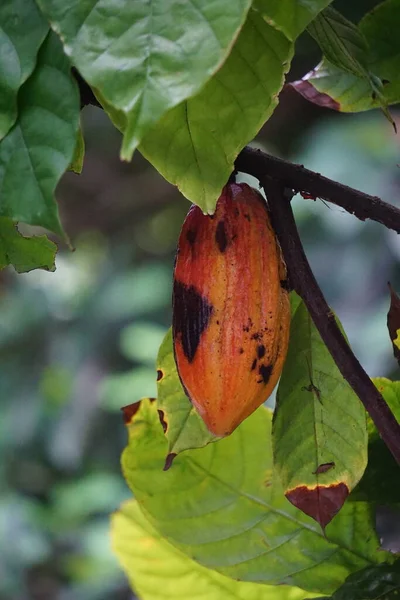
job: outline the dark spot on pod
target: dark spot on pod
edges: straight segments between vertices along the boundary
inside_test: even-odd
[[[218,224],[216,230],[215,236],[215,240],[221,253],[225,252],[228,243],[227,237],[224,220],[220,220]]]
[[[175,453],[169,453],[166,458],[165,463],[163,469],[165,471],[169,470],[172,465],[174,458],[178,455]]]
[[[248,219],[248,222],[251,222],[251,219],[250,214],[246,213],[245,212],[244,216],[247,221]]]
[[[255,370],[257,363],[257,359],[254,359],[252,363],[251,370],[251,371]]]
[[[219,325],[220,324],[219,320],[216,320],[216,324]]]
[[[173,290],[173,338],[180,336],[184,354],[188,361],[192,362],[198,347],[202,333],[207,329],[213,310],[213,306],[198,292],[194,286],[188,286],[176,280],[175,279]]]
[[[237,218],[239,216],[240,212],[238,208],[235,208],[234,210],[234,214]]]
[[[244,353],[244,349],[243,348],[239,348],[239,354],[243,354]]]
[[[280,280],[280,284],[281,288],[286,290],[289,291],[290,291],[290,287],[288,279],[283,279],[285,280]]]
[[[261,331],[262,332],[258,331],[260,332],[255,332],[251,337],[252,340],[256,340],[256,341],[260,340],[263,336],[263,332]]]
[[[195,230],[189,229],[186,234],[186,238],[189,244],[192,246],[194,245],[196,239],[197,233]]]
[[[162,425],[164,434],[167,432],[168,426],[168,425],[164,417],[164,411],[158,409],[158,414],[161,425]]]
[[[272,371],[272,365],[260,365],[259,369],[259,373],[262,379],[258,380],[258,383],[262,383],[267,384],[271,375]]]
[[[157,372],[157,381],[160,381],[161,380],[163,376],[163,372],[162,371],[158,369]]]
[[[257,355],[259,359],[263,358],[265,354],[265,346],[261,344],[257,346]]]

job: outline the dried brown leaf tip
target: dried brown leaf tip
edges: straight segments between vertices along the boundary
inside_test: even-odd
[[[139,410],[142,400],[150,400],[148,401],[153,402],[157,399],[153,398],[146,398],[148,399],[143,399],[131,404],[125,406],[121,408],[123,415],[124,424],[129,425],[132,423],[134,417]]]
[[[393,352],[395,357],[400,365],[400,338],[398,334],[400,327],[400,299],[399,297],[389,282],[388,284],[390,292],[390,307],[387,316],[387,325],[389,333],[390,338],[392,342],[393,348]]]
[[[319,91],[314,87],[310,81],[303,79],[288,84],[304,97],[307,100],[312,103],[325,108],[329,108],[338,111],[341,109],[340,104],[330,96],[327,94]]]
[[[288,500],[295,506],[318,522],[324,530],[332,519],[339,511],[346,499],[349,493],[347,485],[342,482],[337,484],[327,485],[318,485],[312,488],[307,486],[299,486],[291,490],[285,494]]]
[[[122,406],[121,410],[123,414],[123,419],[125,424],[128,425],[132,422],[133,418],[138,411],[140,407],[141,401],[139,401],[123,407]]]

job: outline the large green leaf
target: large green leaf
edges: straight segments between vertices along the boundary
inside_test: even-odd
[[[0,143],[0,215],[31,224],[40,225],[60,234],[62,230],[54,197],[54,190],[61,176],[68,167],[73,157],[79,123],[79,102],[78,91],[70,73],[69,63],[62,50],[61,45],[55,33],[50,33],[41,47],[38,57],[38,62],[33,73],[19,91],[18,100],[19,116],[13,127]]]
[[[147,131],[170,109],[199,91],[206,82],[225,60],[251,6],[251,0],[198,0],[191,2],[156,0],[145,2],[139,0],[115,2],[107,0],[82,0],[65,5],[65,0],[38,0],[38,4],[47,15],[52,25],[62,38],[65,50],[88,83],[97,89],[109,104],[126,115],[126,125],[121,153],[122,158],[129,159]]]
[[[48,25],[39,11],[34,0],[1,0],[0,5],[0,140],[5,136],[14,123],[17,117],[17,93],[20,87],[27,79],[35,67],[37,53],[49,29]]]
[[[400,468],[393,456],[381,438],[372,420],[368,416],[368,431],[369,435],[368,456],[368,465],[364,475],[356,489],[356,497],[362,500],[374,501],[386,505],[400,502]],[[375,385],[381,393],[397,419],[400,423],[400,381],[391,381],[388,379],[382,377],[372,379]]]
[[[241,149],[254,137],[273,111],[277,103],[277,96],[282,86],[293,52],[292,45],[284,35],[266,23],[258,12],[251,11],[226,63],[213,77],[198,95],[170,111],[146,137],[139,149],[168,181],[176,185],[187,198],[201,207],[204,212],[212,213],[221,191],[233,169],[234,161]]]
[[[363,66],[360,62],[362,54],[361,47],[356,54],[358,67],[365,67],[367,72],[364,76],[345,71],[341,68],[325,59],[312,71],[306,75],[303,79],[292,84],[302,95],[312,102],[344,112],[358,112],[396,103],[400,101],[400,77],[398,68],[400,51],[400,39],[397,33],[397,28],[392,24],[400,22],[400,0],[388,0],[376,7],[362,19],[359,25],[359,30],[368,43],[369,51],[365,56],[368,60]],[[354,54],[352,58],[354,66]]]
[[[29,271],[37,268],[41,268],[50,271],[55,271],[55,256],[57,249],[56,245],[45,236],[23,237],[18,231],[16,225],[9,218],[0,217],[0,269],[12,264],[16,271],[20,273]]]
[[[170,465],[173,458],[185,449],[202,447],[217,439],[208,429],[185,393],[182,387],[177,370],[173,353],[172,330],[169,329],[160,347],[157,360],[157,379],[158,395],[157,406],[168,442],[168,447],[166,459],[166,466]]]
[[[140,510],[138,503],[132,500],[123,504],[120,509],[112,518],[112,545],[133,587],[143,600],[161,600],[169,598],[187,600],[234,600],[303,600],[306,596],[310,599],[310,594],[292,586],[267,586],[233,580],[200,565],[189,558],[165,540],[148,521]]]
[[[368,55],[368,46],[365,38],[357,26],[343,17],[343,15],[330,6],[323,11],[312,21],[308,27],[308,31],[317,42],[321,49],[325,58],[331,63],[341,69],[362,77],[368,73],[367,61]]]
[[[319,525],[287,501],[278,482],[272,476],[271,413],[262,406],[239,426],[232,435],[200,449],[188,450],[177,457],[172,468],[163,473],[167,443],[160,425],[155,403],[142,402],[129,427],[129,444],[123,454],[122,461],[124,474],[141,507],[157,530],[183,552],[205,566],[230,577],[244,581],[272,584],[282,583],[300,587],[316,593],[331,593],[341,585],[349,574],[367,566],[391,559],[389,553],[378,550],[379,543],[374,530],[372,511],[367,503],[348,501],[340,512],[327,527],[324,535]]]
[[[288,39],[294,41],[320,11],[330,4],[333,0],[255,0],[253,6],[261,12],[268,22],[284,33]]]
[[[280,477],[287,498],[306,513],[314,518],[324,527],[341,508],[345,499],[362,477],[367,463],[367,445],[368,441],[365,409],[352,389],[342,376],[335,362],[320,336],[303,302],[299,302],[292,316],[289,349],[277,393],[277,402],[273,420],[274,463]]]
[[[370,567],[351,575],[340,589],[336,591],[330,599],[326,598],[325,600],[398,600],[400,593],[400,561],[392,565],[382,565],[375,567]]]

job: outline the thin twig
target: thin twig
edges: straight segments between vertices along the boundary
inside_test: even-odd
[[[330,352],[343,376],[358,396],[374,422],[382,438],[398,463],[400,464],[400,427],[390,409],[353,353],[336,322],[334,315],[330,309],[314,276],[305,254],[297,229],[289,199],[285,194],[283,183],[265,176],[259,178],[267,196],[275,231],[282,249],[287,266],[291,284],[303,300],[323,340]]]
[[[341,207],[361,220],[370,219],[381,223],[400,234],[400,210],[376,197],[366,194],[334,181],[307,169],[300,165],[291,163],[268,154],[257,149],[247,147],[239,154],[235,164],[235,169],[249,174],[259,179],[267,175],[283,182],[286,187],[298,192],[302,192],[315,199],[320,198]]]

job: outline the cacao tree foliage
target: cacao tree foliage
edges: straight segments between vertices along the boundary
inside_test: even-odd
[[[377,107],[390,127],[395,125],[390,106],[400,101],[400,0],[385,0],[363,15],[359,23],[351,22],[328,0],[226,0],[183,2],[179,0],[79,0],[3,0],[0,5],[0,269],[11,265],[19,273],[35,269],[55,270],[56,245],[49,238],[69,243],[69,230],[61,225],[55,191],[65,171],[81,172],[86,157],[79,109],[88,102],[100,106],[122,135],[120,158],[128,162],[139,152],[160,174],[211,219],[222,190],[234,171],[236,157],[254,138],[278,106],[280,92],[288,84],[312,103],[341,112],[362,112]],[[382,547],[376,531],[375,514],[377,503],[398,510],[400,499],[400,469],[373,422],[324,341],[304,300],[291,290],[291,321],[289,350],[277,390],[275,410],[261,406],[224,439],[210,432],[192,403],[176,366],[172,331],[145,330],[160,347],[153,379],[157,384],[157,398],[145,398],[133,405],[130,400],[137,379],[127,376],[107,380],[109,396],[122,389],[128,444],[122,456],[122,471],[134,496],[111,519],[112,546],[134,590],[145,600],[168,598],[239,598],[245,600],[301,600],[315,597],[336,600],[392,600],[400,594],[399,559],[395,552]],[[294,81],[287,78],[296,54],[296,41],[300,35],[312,37],[319,46],[320,62]],[[396,419],[400,423],[400,383],[379,376],[372,380]],[[399,300],[394,289],[388,320],[389,335],[398,359],[400,322]],[[157,306],[157,289],[167,289],[169,278],[156,264],[150,285],[155,293],[144,301]],[[129,315],[133,305],[144,300],[131,295],[127,281],[116,292],[121,310]],[[124,347],[149,363],[145,348],[130,350],[128,331]],[[47,230],[47,235],[33,235],[38,227]],[[237,366],[232,358],[225,368],[234,370]],[[333,313],[327,317],[342,327]],[[99,311],[108,305],[107,295]]]

